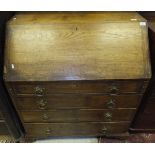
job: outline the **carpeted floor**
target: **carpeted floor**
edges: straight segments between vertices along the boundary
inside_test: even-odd
[[[0,135],[0,143],[15,143],[15,141],[13,137],[6,135]]]
[[[124,140],[112,138],[100,138],[99,141],[101,143],[155,143],[155,134],[150,134],[143,133],[139,134],[130,134],[130,136],[126,139]]]

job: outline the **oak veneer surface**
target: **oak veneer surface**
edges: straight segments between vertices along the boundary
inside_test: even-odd
[[[70,94],[66,95],[62,94],[53,94],[53,95],[42,98],[42,97],[39,98],[33,95],[34,96],[20,96],[16,98],[16,106],[17,106],[19,110],[38,110],[42,109],[43,110],[62,109],[75,109],[79,108],[84,109],[84,108],[105,109],[109,107],[110,108],[136,108],[138,105],[141,99],[141,95],[113,95],[93,94],[90,95],[86,94]]]
[[[36,122],[36,123],[43,122],[41,123],[48,122],[94,122],[92,121],[101,122],[111,122],[127,121],[131,121],[135,113],[135,109],[116,109],[112,110],[106,109],[108,110],[97,109],[99,110],[93,109],[79,109],[74,110],[70,109],[71,110],[66,109],[68,110],[54,110],[43,112],[45,111],[21,111],[21,113],[23,117],[24,122],[29,122],[27,123]],[[108,115],[109,117],[106,116]]]
[[[103,129],[106,127],[108,130],[108,134],[116,134],[121,132],[122,133],[126,132],[129,126],[129,122],[121,122],[117,123],[113,122],[109,123],[97,122],[92,122],[88,123],[88,122],[86,123],[49,123],[51,124],[43,123],[25,123],[26,128],[29,135],[29,137],[50,137],[51,135],[54,136],[90,136],[94,135],[95,136],[102,136],[103,134],[102,128]]]
[[[8,82],[10,86],[11,86],[13,90],[12,91],[18,95],[24,94],[31,95],[35,94],[35,88],[38,86],[43,89],[44,89],[44,95],[50,95],[54,93],[66,93],[64,94],[71,93],[69,94],[76,93],[103,93],[107,94],[112,93],[112,87],[116,86],[117,88],[116,93],[139,93],[143,92],[143,86],[144,80],[140,79],[136,80],[92,80],[90,81],[86,80],[76,81],[78,80],[58,81],[34,81],[32,82],[28,81],[20,82],[22,81],[14,82]]]
[[[145,18],[134,12],[21,12],[16,14],[16,17],[9,21],[11,22],[8,23],[21,25],[26,24],[46,24],[60,23],[78,23],[96,23],[100,22],[102,23],[106,21],[128,21],[146,21]],[[17,18],[18,16],[18,20]]]
[[[40,13],[29,13],[17,14],[13,19],[8,22],[6,38],[6,55],[7,59],[5,59],[5,79],[8,81],[42,81],[75,80],[122,79],[138,79],[149,78],[151,75],[147,43],[147,24],[145,19],[135,13],[102,13],[98,12],[94,13]]]

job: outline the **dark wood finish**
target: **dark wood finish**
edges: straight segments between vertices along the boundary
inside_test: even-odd
[[[92,122],[90,123],[49,123],[28,123],[24,124],[28,136],[31,137],[39,137],[39,138],[43,137],[58,136],[56,137],[63,136],[102,136],[106,134],[112,134],[123,133],[127,131],[129,126],[129,122],[110,123],[98,122]]]
[[[89,122],[96,122],[108,122],[115,121],[113,122],[122,121],[131,121],[133,116],[135,113],[135,109],[123,109],[107,110],[103,110],[87,109],[69,110],[68,109],[66,110],[62,109],[64,110],[60,110],[42,111],[21,111],[21,114],[23,117],[24,122],[35,122],[39,123],[40,122]]]
[[[15,106],[26,130],[27,136],[35,138],[39,137],[58,136],[87,136],[89,135],[96,136],[108,134],[121,134],[127,131],[144,92],[151,76],[151,71],[148,51],[147,28],[147,21],[136,13],[127,12],[123,13],[118,12],[112,13],[94,12],[86,12],[76,13],[78,12],[44,13],[32,13],[22,13],[18,14],[8,22],[7,29],[7,34],[5,54],[4,78],[8,90]],[[109,103],[115,101],[117,103]]]
[[[137,107],[139,103],[141,98],[141,94],[125,95],[124,94],[118,95],[113,95],[95,94],[53,94],[49,96],[38,97],[33,95],[32,96],[28,96],[22,95],[17,97],[16,100],[16,105],[19,110],[43,110],[62,109],[74,109],[81,108],[79,109],[91,108],[102,109],[127,108],[135,108]]]
[[[30,83],[23,82],[23,83],[18,82],[14,83],[10,83],[14,92],[18,95],[23,94],[36,94],[37,96],[37,88],[43,90],[43,95],[57,93],[105,93],[109,94],[126,93],[140,93],[142,89],[143,83],[143,81],[141,80],[130,80],[132,81],[127,80],[123,80],[121,81],[69,81],[51,82],[53,83],[45,82],[35,82],[30,84]],[[116,88],[116,90],[113,89]]]

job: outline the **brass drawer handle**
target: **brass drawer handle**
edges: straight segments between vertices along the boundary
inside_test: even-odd
[[[49,128],[45,130],[45,132],[47,135],[51,134],[51,130]]]
[[[104,115],[104,116],[107,121],[111,121],[112,117],[112,113],[108,112],[107,111]]]
[[[104,126],[101,131],[103,135],[106,135],[107,134],[107,130],[109,130]]]
[[[49,118],[47,114],[43,114],[43,115],[42,119],[46,121],[46,120],[50,119]]]
[[[72,88],[76,88],[77,86],[77,84],[72,84],[71,86]]]
[[[43,96],[45,92],[45,88],[42,88],[38,86],[36,87],[35,88],[35,94],[38,96]]]
[[[113,99],[109,99],[111,100],[106,103],[108,109],[109,108],[114,108],[116,105],[114,100]]]
[[[117,94],[119,90],[117,86],[115,85],[113,85],[110,90],[110,93],[113,94]]]
[[[39,102],[38,100],[39,109],[43,110],[46,109],[47,103],[48,102],[43,99],[42,98]]]

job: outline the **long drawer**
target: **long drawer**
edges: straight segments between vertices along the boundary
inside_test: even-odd
[[[35,94],[39,96],[47,94],[58,93],[139,93],[141,90],[143,83],[141,80],[133,80],[129,81],[125,80],[121,80],[123,81],[68,81],[48,82],[28,82],[30,83],[22,82],[10,83],[12,86],[13,90],[15,93],[16,94]]]
[[[116,134],[123,133],[128,131],[129,123],[130,122],[114,122],[110,123],[100,122],[92,122],[88,123],[25,123],[24,125],[26,130],[27,136],[32,137],[40,137],[59,136],[99,136],[107,134],[112,134],[112,133]]]
[[[60,110],[42,111],[22,111],[20,112],[23,118],[24,122],[46,122],[85,122],[90,121],[103,122],[116,121],[131,121],[135,113],[135,109],[120,109],[106,110],[102,110],[96,109],[98,110],[92,109],[81,109],[71,110],[67,110],[63,109],[65,110]]]
[[[26,96],[21,96],[16,98],[16,104],[19,110],[41,110],[46,109],[50,110],[55,109],[59,109],[78,108],[100,108],[104,109],[109,108],[107,109],[116,108],[137,108],[141,98],[141,95],[113,95],[93,94],[90,95],[86,94],[80,94],[82,95],[76,94],[65,94],[67,95],[60,94],[57,94],[48,96],[44,97]]]

